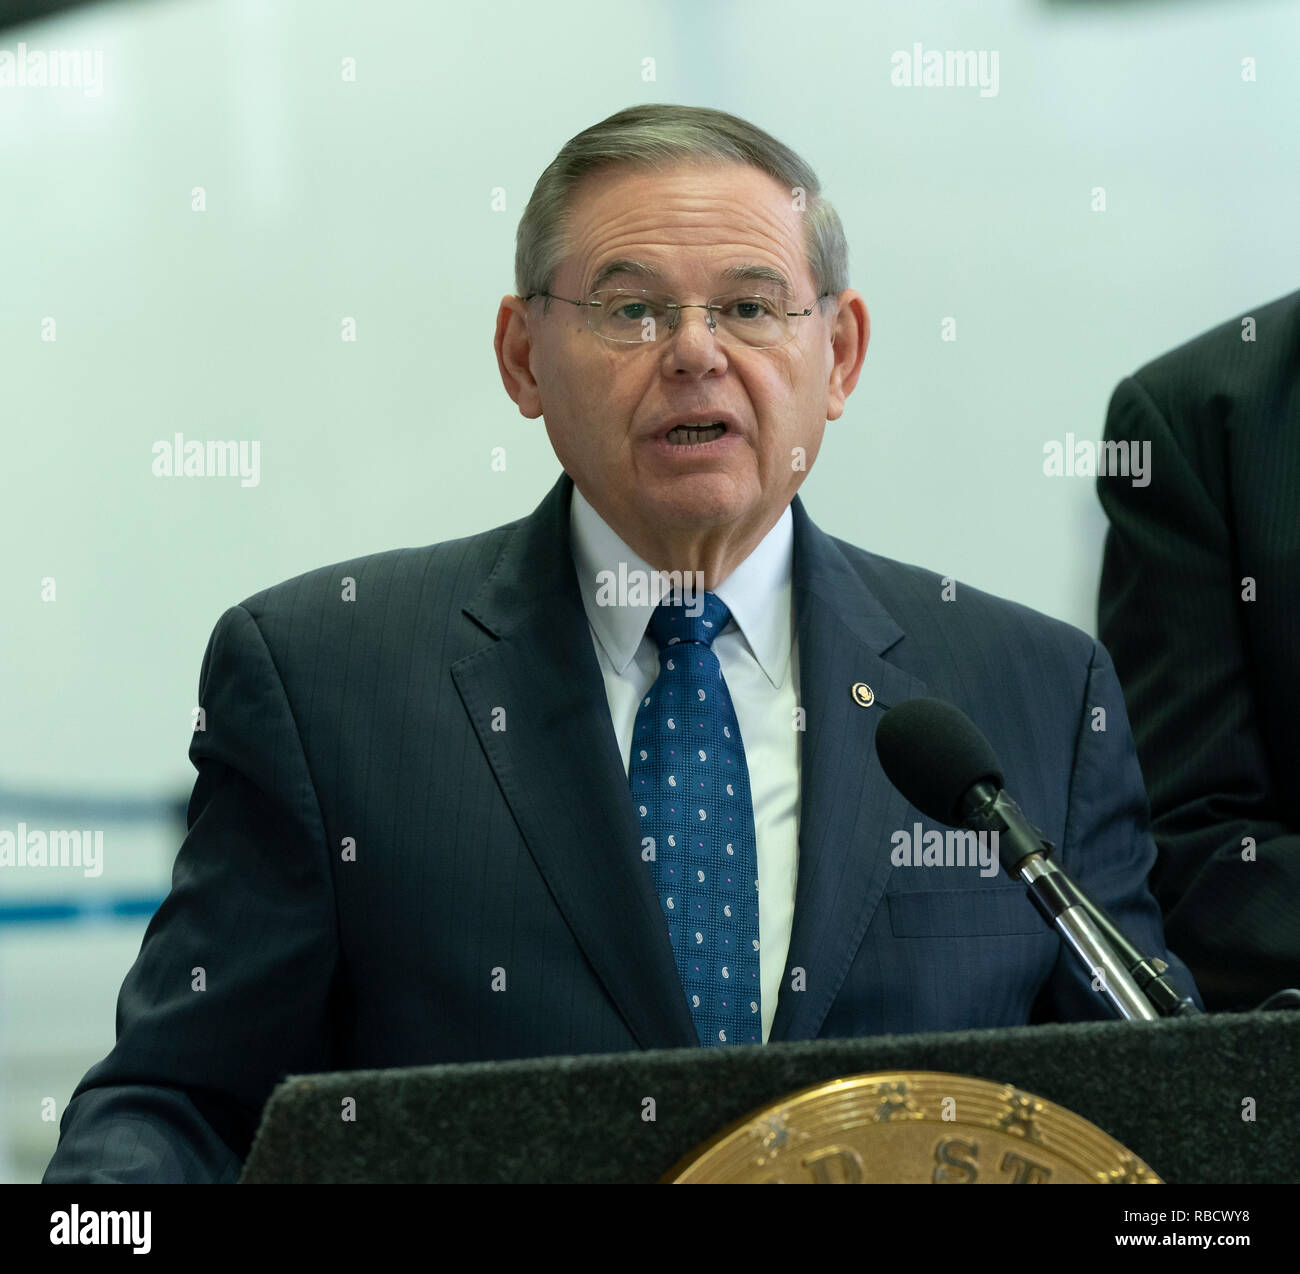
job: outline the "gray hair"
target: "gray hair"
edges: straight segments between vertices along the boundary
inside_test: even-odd
[[[813,169],[793,151],[748,121],[715,109],[669,104],[646,104],[624,109],[571,138],[540,176],[519,222],[516,239],[515,280],[518,296],[549,291],[555,274],[566,255],[573,189],[585,175],[601,168],[624,165],[637,169],[659,169],[673,162],[708,160],[746,163],[772,176],[783,188],[804,190],[804,248],[818,297],[831,293],[820,305],[834,305],[834,297],[848,288],[848,249],[840,218],[831,204],[820,193],[820,183]]]

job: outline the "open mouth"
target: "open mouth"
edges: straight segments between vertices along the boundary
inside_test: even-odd
[[[726,424],[721,422],[677,426],[667,433],[667,442],[673,445],[697,445],[714,441],[726,433]]]

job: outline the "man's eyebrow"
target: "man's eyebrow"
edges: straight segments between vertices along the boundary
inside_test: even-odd
[[[588,290],[593,291],[599,290],[603,284],[620,277],[634,277],[651,281],[662,282],[663,276],[657,268],[635,260],[621,258],[610,261],[600,269]],[[729,267],[719,272],[716,277],[718,281],[733,282],[766,282],[775,284],[792,295],[794,290],[784,273],[772,267],[758,264],[743,264]]]

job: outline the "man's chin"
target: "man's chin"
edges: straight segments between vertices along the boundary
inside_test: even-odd
[[[738,481],[728,473],[702,473],[678,476],[670,482],[659,483],[646,493],[657,523],[682,529],[705,528],[735,522],[752,509],[756,500],[761,494],[754,484]]]

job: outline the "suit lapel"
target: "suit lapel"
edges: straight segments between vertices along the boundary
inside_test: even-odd
[[[530,518],[519,521],[490,577],[464,612],[499,639],[452,665],[452,677],[532,857],[591,966],[643,1049],[698,1046],[698,1038],[682,988],[650,870],[640,856],[640,837],[570,549],[569,508],[572,482],[566,473]],[[493,727],[493,709],[505,709],[504,729]]]
[[[642,1049],[699,1046],[650,873],[640,855],[639,833],[572,559],[568,518],[572,480],[564,473],[534,513],[516,524],[494,569],[464,612],[497,640],[454,663],[451,676],[526,845],[589,962]],[[798,871],[792,937],[770,1040],[815,1038],[879,904],[889,870],[890,830],[901,826],[907,803],[888,782],[874,756],[874,731],[882,706],[924,693],[925,685],[879,657],[904,634],[861,582],[831,538],[813,524],[795,496],[793,576],[802,706],[807,710],[802,744]],[[870,686],[876,701],[864,709],[850,693],[856,682]],[[791,987],[796,969],[802,969],[802,991]]]
[[[907,801],[888,781],[875,755],[874,733],[883,708],[925,693],[925,684],[880,657],[905,634],[859,578],[833,540],[813,524],[797,495],[793,501],[794,531],[793,585],[800,672],[799,701],[807,711],[802,746],[797,886],[790,945],[770,1041],[815,1039],[879,905],[889,871],[892,830],[902,827]],[[864,708],[853,696],[854,685],[870,687],[872,702]]]

